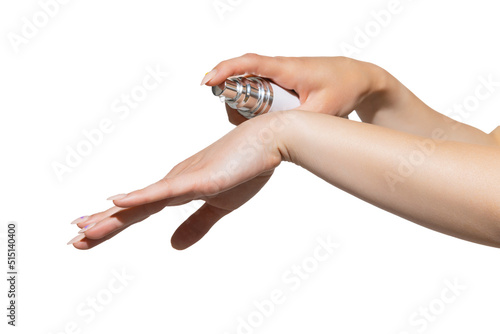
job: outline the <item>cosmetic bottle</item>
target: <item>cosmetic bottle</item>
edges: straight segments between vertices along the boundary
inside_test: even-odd
[[[259,77],[241,77],[233,77],[229,78],[224,82],[219,85],[211,87],[213,94],[220,97],[224,102],[232,108],[237,110],[240,114],[249,119],[269,112],[294,109],[301,105],[298,97],[294,92],[286,90],[265,78]]]

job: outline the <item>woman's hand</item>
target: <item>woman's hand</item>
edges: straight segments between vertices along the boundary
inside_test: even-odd
[[[492,146],[496,146],[497,142],[493,135],[488,135],[478,129],[461,123],[441,114],[429,107],[393,76],[383,69],[373,64],[344,57],[270,57],[253,54],[246,55],[221,62],[203,78],[202,84],[213,86],[220,84],[230,76],[243,75],[262,76],[270,79],[285,89],[294,90],[299,96],[301,104],[297,109],[347,118],[354,109],[362,121],[419,136],[432,138],[436,131],[442,132],[450,140]],[[247,119],[226,105],[229,121],[234,124],[240,124]]]
[[[383,94],[376,94],[383,91],[387,74],[384,70],[372,64],[344,57],[270,57],[253,54],[248,54],[221,62],[210,72],[209,71],[201,83],[214,86],[224,82],[228,77],[237,75],[258,76],[269,78],[283,88],[295,91],[299,96],[301,105],[298,109],[345,117],[355,109],[360,108],[368,109],[381,106]],[[230,107],[226,106],[230,123],[239,124],[247,119]],[[372,100],[363,106],[361,104],[368,97],[374,97],[377,101]]]
[[[204,205],[192,215],[177,229],[172,238],[172,246],[177,249],[185,249],[199,240],[220,218],[241,206],[256,194],[265,184],[281,161],[280,142],[280,133],[286,125],[287,119],[294,116],[278,112],[256,118],[237,127],[216,142],[174,167],[163,179],[145,188],[123,195],[113,196],[115,207],[76,222],[83,229],[82,236],[71,242],[77,249],[89,249],[112,237],[134,223],[141,221],[168,206],[179,205],[200,199],[205,201]]]

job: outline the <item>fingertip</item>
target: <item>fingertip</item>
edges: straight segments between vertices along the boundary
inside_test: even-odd
[[[171,192],[168,185],[166,179],[162,179],[144,188],[130,192],[125,196],[113,199],[113,203],[118,207],[124,208],[128,208],[144,204],[155,202],[166,198]]]
[[[107,200],[113,200],[111,201],[122,199],[128,196],[126,195],[128,194],[121,193],[123,194],[119,194],[108,197]]]
[[[191,239],[192,235],[188,234],[185,229],[181,228],[178,228],[174,233],[171,238],[171,244],[173,248],[180,251],[186,249],[195,243],[196,243],[197,240],[193,240]]]
[[[209,86],[213,86],[215,84],[212,84],[213,79],[217,76],[218,72],[219,71],[215,68],[208,72],[206,73],[202,80],[200,84],[201,86],[205,85]]]
[[[135,192],[132,192],[128,194],[121,194],[109,197],[107,200],[111,200],[116,207],[127,208],[135,205],[134,200],[137,196],[136,196]]]
[[[128,194],[120,194],[109,197],[106,199],[112,201],[115,206],[120,207],[129,207],[130,200],[132,193]]]
[[[185,244],[179,243],[179,241],[175,239],[177,238],[172,237],[171,240],[171,246],[176,250],[180,251],[184,250],[190,246]]]
[[[78,249],[79,250],[88,250],[89,248],[87,247],[87,243],[85,242],[77,242],[72,244],[74,248]]]
[[[221,76],[220,71],[221,70],[215,69],[213,69],[217,71],[217,73],[205,83],[205,85],[211,87],[216,86],[220,84],[226,80],[228,76],[227,76],[223,74]]]
[[[250,76],[259,75],[259,64],[266,61],[271,58],[252,53],[248,53],[241,56],[225,60],[216,65],[212,71],[207,73],[205,77],[202,81],[202,83],[208,86],[215,86],[220,84],[230,77],[237,76]]]
[[[125,208],[132,206],[130,205],[129,205],[127,200],[114,200],[113,203],[116,207]]]

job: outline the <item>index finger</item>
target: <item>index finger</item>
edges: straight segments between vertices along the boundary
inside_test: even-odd
[[[228,77],[240,75],[250,75],[264,77],[272,79],[277,84],[283,87],[283,88],[292,89],[293,83],[291,82],[289,73],[294,73],[290,68],[291,63],[286,61],[292,58],[262,56],[251,53],[249,53],[242,56],[223,61],[214,67],[212,71],[212,76],[206,83],[206,85],[213,86],[217,85],[225,81]]]

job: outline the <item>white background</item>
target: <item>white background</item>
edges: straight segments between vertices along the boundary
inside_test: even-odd
[[[21,35],[24,23],[42,10],[38,1],[25,0],[0,3],[0,89],[0,143],[1,147],[0,200],[2,278],[6,273],[5,234],[7,221],[18,221],[19,291],[18,328],[6,326],[6,280],[1,279],[2,332],[35,333],[222,333],[499,333],[499,250],[448,237],[421,227],[365,203],[337,189],[295,165],[283,163],[265,188],[242,208],[220,221],[200,242],[183,252],[172,249],[169,241],[174,230],[200,203],[168,208],[90,251],[79,251],[65,243],[78,232],[71,220],[109,208],[106,197],[146,186],[164,176],[176,164],[227,133],[233,126],[227,122],[224,108],[207,87],[198,86],[204,74],[222,60],[249,52],[287,56],[342,56],[341,43],[353,44],[359,28],[375,27],[372,12],[386,9],[391,1],[306,1],[222,0],[232,8],[219,15],[212,1],[119,1],[75,0],[60,5],[57,13],[16,51],[8,36]],[[500,79],[500,54],[498,9],[494,1],[401,1],[400,9],[380,31],[372,30],[369,44],[352,57],[384,66],[430,106],[444,113],[473,94],[481,76]],[[65,160],[68,146],[74,148],[86,137],[82,133],[96,128],[106,117],[113,120],[114,127],[81,163],[59,181],[51,165]],[[141,84],[148,66],[169,72],[163,83],[122,120],[111,108],[114,101]],[[341,245],[328,259],[319,263],[295,291],[284,279],[293,264],[312,263],[310,258],[318,244],[317,238],[334,240]],[[500,88],[462,120],[488,133],[500,124]],[[238,328],[241,319],[258,318],[255,303],[268,299],[275,288],[285,293],[285,299],[255,327]],[[448,280],[466,286],[451,303],[439,301]],[[117,271],[132,277],[118,293],[107,288]],[[426,321],[415,313],[432,306],[438,314]],[[102,311],[89,311],[88,298],[101,300]]]

